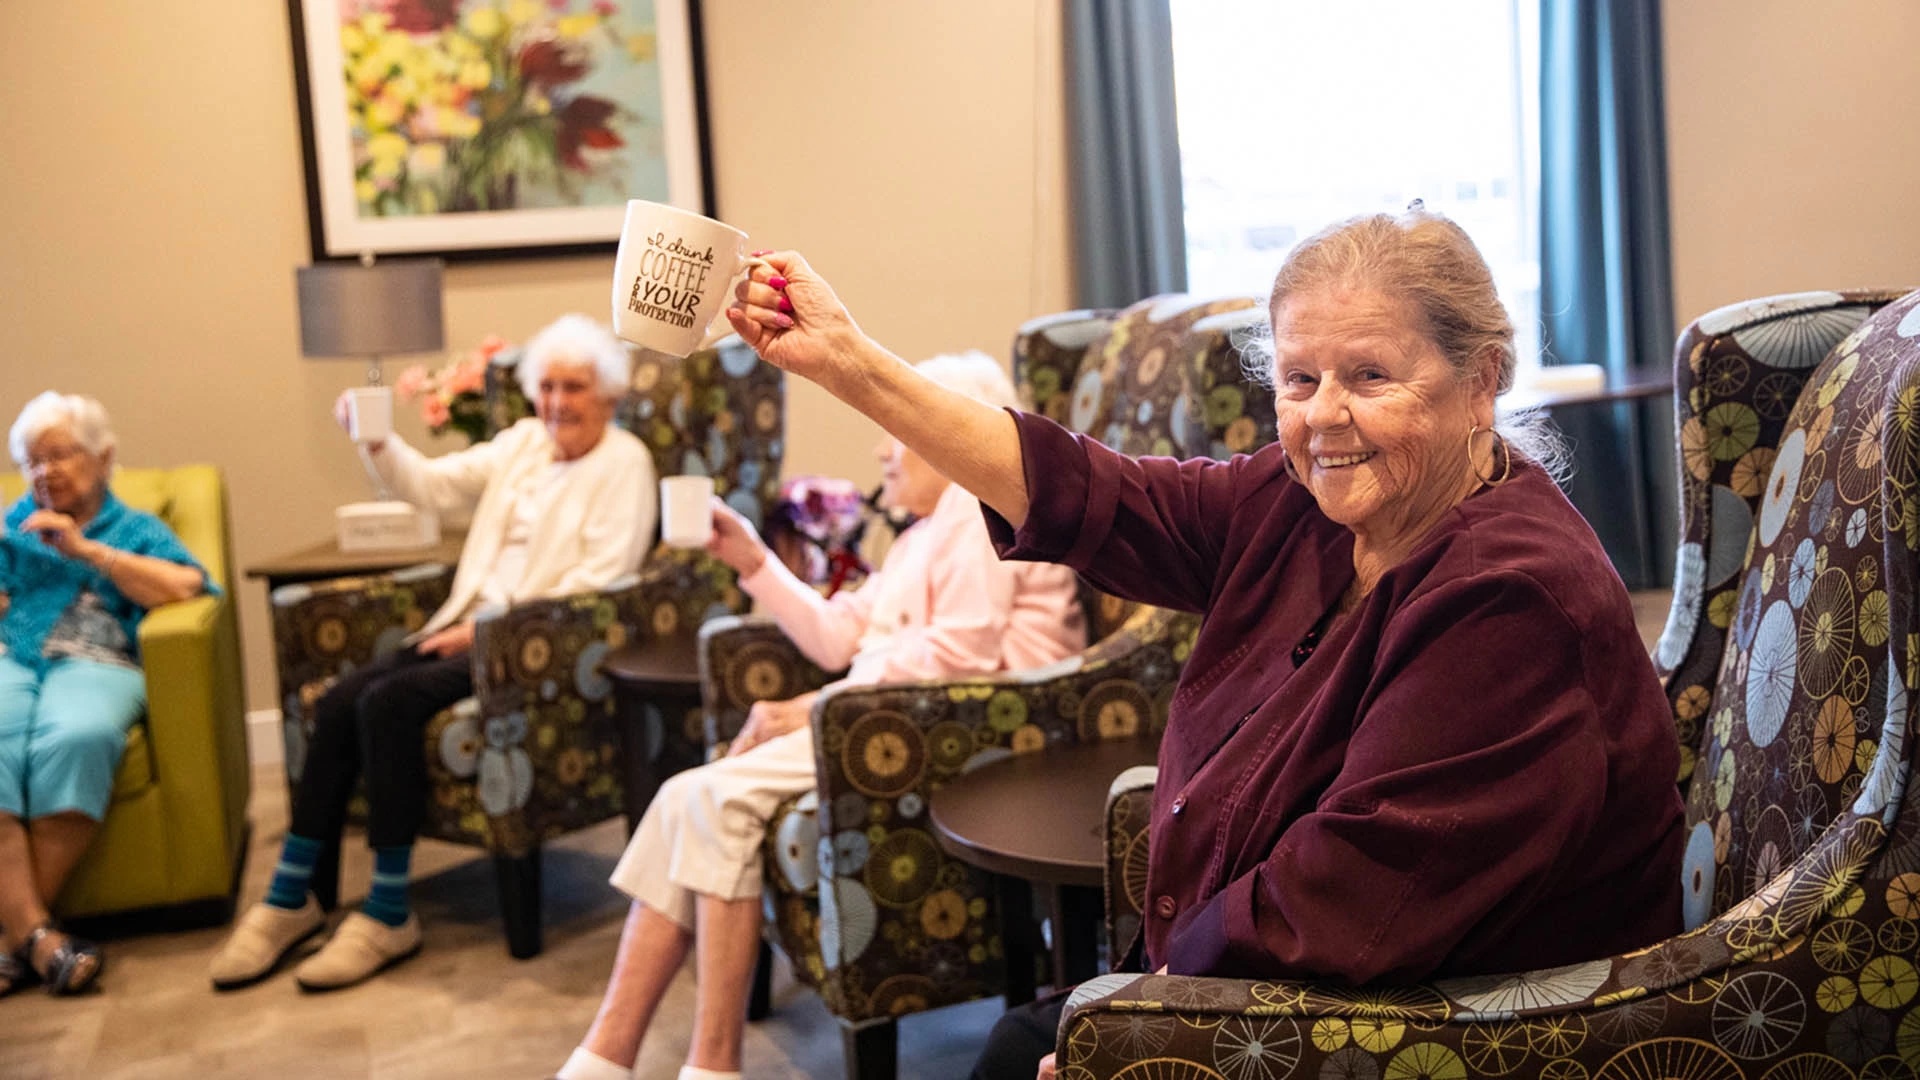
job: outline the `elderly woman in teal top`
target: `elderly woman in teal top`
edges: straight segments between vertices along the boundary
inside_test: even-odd
[[[54,993],[75,993],[90,986],[104,963],[98,947],[67,935],[53,924],[48,909],[96,832],[106,811],[127,731],[145,709],[145,683],[139,664],[137,627],[147,609],[217,589],[170,529],[155,516],[127,507],[108,490],[116,442],[103,407],[91,398],[47,392],[28,402],[10,431],[9,448],[31,489],[7,511],[0,539],[0,785],[0,994],[38,978]]]

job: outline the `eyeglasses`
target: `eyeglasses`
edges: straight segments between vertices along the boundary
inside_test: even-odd
[[[82,448],[76,446],[56,449],[38,457],[28,457],[23,466],[27,473],[42,472],[55,465],[64,467],[85,456],[87,452]]]

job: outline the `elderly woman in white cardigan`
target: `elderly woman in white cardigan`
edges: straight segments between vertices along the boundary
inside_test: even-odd
[[[367,839],[375,860],[371,892],[322,949],[301,964],[294,977],[304,990],[334,989],[358,982],[419,951],[422,931],[406,900],[410,855],[424,809],[426,778],[424,729],[433,714],[473,693],[470,652],[476,612],[483,607],[600,588],[639,567],[655,525],[654,475],[650,454],[637,439],[610,422],[631,375],[626,347],[585,316],[569,314],[531,339],[517,375],[537,415],[468,450],[429,459],[396,436],[370,447],[373,466],[392,489],[411,502],[442,512],[473,511],[472,523],[448,600],[400,650],[341,677],[315,705],[314,728],[279,862],[265,900],[247,911],[210,966],[218,990],[246,985],[269,975],[295,945],[322,930],[325,916],[308,887],[318,853],[340,834],[356,782],[364,780],[368,804]]]

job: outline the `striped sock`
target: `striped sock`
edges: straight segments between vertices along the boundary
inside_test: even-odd
[[[274,872],[265,901],[268,905],[288,910],[299,910],[305,905],[309,885],[321,846],[320,841],[289,833],[285,837],[282,851]]]
[[[405,923],[409,915],[408,895],[407,891],[412,845],[376,848],[371,890],[360,908],[362,913],[391,927],[399,927]]]

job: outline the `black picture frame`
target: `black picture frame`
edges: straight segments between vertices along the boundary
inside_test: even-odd
[[[311,256],[314,262],[388,256],[435,256],[454,261],[611,254],[616,248],[626,197],[666,202],[711,216],[716,213],[712,170],[701,0],[574,0],[579,15],[597,8],[630,18],[640,7],[652,16],[653,66],[659,82],[660,161],[668,176],[664,189],[623,187],[614,201],[602,183],[595,203],[580,207],[480,208],[385,216],[367,214],[353,193],[359,167],[348,113],[344,46],[322,40],[317,31],[341,24],[343,10],[356,0],[287,0]],[[397,0],[393,7],[418,12],[455,9],[431,0]],[[316,86],[312,73],[326,68],[343,72],[338,87]],[[558,16],[576,12],[555,10],[543,0],[538,10]],[[437,31],[429,30],[419,40],[434,41]],[[495,10],[505,10],[508,0],[496,0]]]

